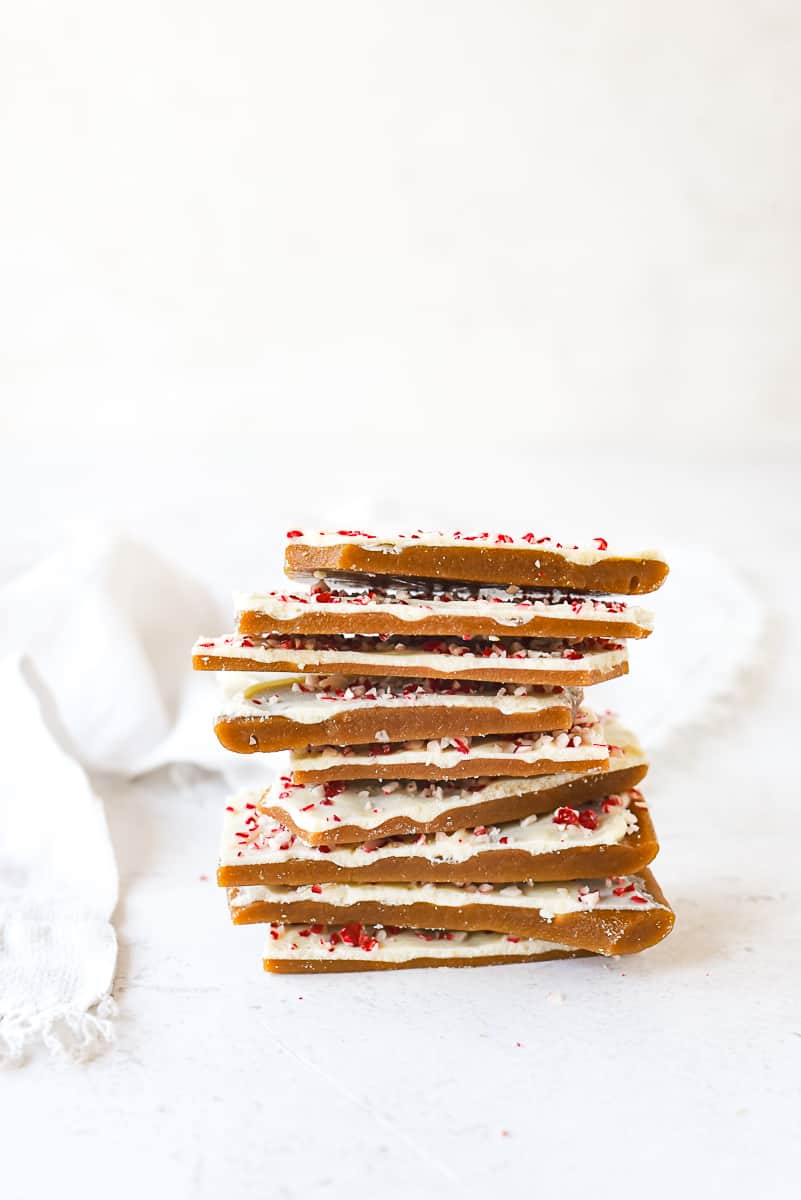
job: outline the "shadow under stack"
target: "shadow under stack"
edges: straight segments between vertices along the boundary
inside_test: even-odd
[[[276,784],[235,795],[227,804],[218,874],[235,923],[266,923],[265,969],[276,972],[373,970],[415,967],[488,965],[636,952],[668,935],[674,916],[648,867],[659,849],[647,804],[639,788],[648,764],[633,732],[585,703],[584,689],[628,672],[627,639],[650,635],[651,616],[617,598],[654,591],[669,571],[658,553],[616,554],[600,537],[587,547],[565,546],[535,535],[410,533],[387,539],[356,531],[308,534],[294,529],[287,536],[286,575],[306,590],[239,596],[236,633],[198,641],[193,652],[195,669],[252,673],[228,697],[214,727],[221,744],[235,753],[284,752]]]

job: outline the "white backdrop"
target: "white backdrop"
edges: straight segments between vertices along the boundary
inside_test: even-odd
[[[662,443],[783,448],[801,443],[797,397],[801,187],[799,86],[801,11],[793,0],[644,5],[635,0],[557,5],[539,1],[412,0],[408,3],[143,0],[134,6],[30,0],[6,13],[0,63],[3,109],[0,205],[0,393],[12,428],[56,440],[62,452],[108,433],[146,440],[205,430],[332,430],[367,424],[399,428],[524,430],[607,444],[646,435]]]

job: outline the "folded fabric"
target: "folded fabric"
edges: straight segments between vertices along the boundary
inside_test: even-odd
[[[116,936],[109,920],[117,898],[117,870],[102,805],[81,767],[61,748],[42,712],[53,705],[30,663],[8,659],[0,663],[0,726],[4,734],[3,786],[0,790],[0,1061],[19,1062],[37,1041],[70,1058],[85,1057],[111,1036],[109,991],[116,959]]]

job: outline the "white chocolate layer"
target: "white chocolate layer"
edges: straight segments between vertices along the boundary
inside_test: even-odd
[[[349,870],[366,867],[387,859],[421,859],[440,864],[463,863],[486,851],[506,853],[517,852],[538,856],[579,847],[617,845],[638,828],[633,803],[643,803],[639,792],[622,794],[614,798],[616,803],[597,801],[573,810],[596,824],[593,829],[579,823],[567,824],[556,819],[561,810],[491,827],[480,826],[471,830],[393,837],[356,844],[311,847],[259,808],[259,792],[250,789],[230,799],[225,813],[220,851],[220,866],[254,865],[317,861],[324,855],[327,863]]]
[[[292,887],[255,885],[228,889],[231,910],[243,909],[260,902],[282,904],[300,902],[345,908],[362,903],[375,903],[386,907],[422,903],[453,909],[467,907],[503,907],[536,911],[543,920],[551,921],[554,917],[582,911],[611,912],[647,911],[666,908],[652,897],[640,876],[629,875],[612,878],[586,879],[559,884],[487,884],[459,886],[445,883],[337,884],[320,884],[321,891],[312,891],[311,885]]]
[[[574,727],[566,731],[505,737],[492,735],[478,737],[446,738],[396,743],[381,743],[390,747],[387,753],[368,747],[314,747],[290,752],[290,765],[294,771],[319,771],[348,765],[358,779],[358,768],[374,766],[378,760],[383,765],[382,777],[391,779],[395,768],[401,765],[432,766],[445,771],[465,762],[488,761],[501,764],[513,761],[534,764],[544,761],[565,763],[590,760],[602,768],[609,760],[609,750],[604,742],[598,717],[590,710],[582,707],[576,715]]]
[[[209,663],[218,657],[260,663],[267,672],[277,663],[290,661],[298,672],[322,668],[333,673],[346,667],[356,667],[363,671],[392,675],[397,668],[412,669],[423,677],[433,670],[442,674],[465,674],[501,666],[527,673],[535,684],[538,675],[558,672],[565,677],[590,670],[606,674],[620,668],[629,659],[625,647],[607,642],[608,648],[595,647],[585,649],[561,645],[557,648],[542,648],[534,640],[488,643],[488,653],[471,652],[470,643],[453,639],[439,639],[440,649],[427,651],[395,641],[383,642],[378,638],[339,638],[337,648],[328,648],[332,639],[309,637],[277,637],[262,639],[237,634],[217,637],[201,637],[195,644],[191,653]],[[436,639],[422,639],[432,644]]]
[[[369,831],[394,818],[403,817],[416,824],[430,822],[443,813],[483,803],[556,788],[600,772],[600,766],[586,772],[509,778],[500,777],[472,780],[468,783],[406,780],[384,781],[362,780],[330,786],[292,783],[287,771],[283,771],[280,782],[265,790],[261,803],[282,808],[298,828],[312,834],[319,834],[340,824],[351,825]],[[610,768],[619,770],[637,766],[645,762],[645,757],[633,734],[609,716],[602,720],[599,736],[602,742],[612,743],[622,751],[610,761]]]
[[[519,957],[545,954],[555,951],[571,951],[570,947],[531,938],[515,938],[511,935],[482,932],[456,932],[413,930],[388,931],[380,927],[366,927],[360,944],[345,943],[335,927],[324,927],[319,934],[310,932],[308,927],[296,925],[279,925],[271,927],[264,953],[265,960],[294,959],[300,961],[313,961],[331,958],[348,961],[370,960],[391,963],[403,963],[419,958],[443,960],[460,958],[477,959],[505,956],[512,960]],[[337,940],[331,940],[335,932]]]
[[[310,676],[260,679],[256,674],[227,696],[219,715],[220,719],[246,718],[261,719],[280,717],[302,724],[316,724],[349,711],[418,707],[479,708],[497,711],[505,715],[540,713],[560,702],[575,705],[581,701],[581,689],[568,688],[547,692],[532,689],[530,685],[502,686],[461,681],[396,678],[375,679],[339,676]]]
[[[441,616],[456,620],[460,618],[480,618],[510,629],[525,624],[534,617],[562,622],[568,620],[576,624],[597,621],[636,624],[645,630],[653,630],[653,617],[650,612],[621,602],[561,592],[524,591],[519,588],[482,588],[473,593],[457,586],[446,591],[421,593],[420,589],[386,588],[363,591],[333,589],[323,593],[325,599],[321,602],[314,591],[303,593],[270,592],[236,593],[234,599],[238,617],[245,612],[258,612],[281,622],[300,621],[309,611],[326,612],[334,611],[343,616],[358,616],[368,613],[379,613],[411,625],[428,617]]]
[[[557,555],[572,563],[583,565],[592,565],[614,558],[629,558],[638,560],[655,559],[662,561],[663,557],[659,551],[651,549],[628,553],[600,548],[605,539],[595,539],[595,545],[582,547],[562,544],[547,537],[538,538],[531,534],[515,536],[500,533],[450,533],[417,530],[393,535],[377,535],[361,532],[337,532],[327,531],[304,533],[289,539],[289,545],[327,546],[352,545],[388,555],[397,555],[408,547],[470,547],[529,551],[534,557],[538,549]]]

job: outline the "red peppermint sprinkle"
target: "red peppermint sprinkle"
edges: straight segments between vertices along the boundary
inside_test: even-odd
[[[643,904],[647,904],[647,899],[640,895],[632,895],[631,898],[632,902]]]
[[[331,782],[326,782],[323,784],[325,797],[329,800],[343,793],[346,786],[344,782],[336,781]]]
[[[516,936],[509,935],[506,939],[508,942],[516,944],[520,942],[520,938]]]
[[[598,817],[594,810],[588,809],[582,811],[579,815],[579,824],[584,828],[588,830],[595,830],[598,826]]]
[[[453,741],[456,748],[459,752],[465,755],[469,753],[469,746],[465,742],[465,741],[459,738],[454,738]]]
[[[340,931],[341,941],[349,945],[358,946],[362,933],[362,925],[357,923],[352,923],[343,927]]]
[[[575,825],[579,823],[579,814],[574,808],[563,806],[556,810],[552,819],[555,824],[568,826]]]
[[[321,845],[317,847],[319,852],[325,854],[330,853],[330,847],[325,845]]]
[[[253,641],[246,637],[241,639],[240,646],[244,648],[252,648],[254,645]]]
[[[305,812],[309,811],[315,807],[314,803],[311,803],[307,805],[302,807],[301,807],[300,811]]]
[[[608,550],[608,543],[606,539],[602,537],[596,537],[592,540],[597,544],[599,550],[604,551]]]
[[[310,890],[315,894],[322,894],[322,886],[318,884],[312,884]]]
[[[634,891],[635,884],[631,883],[626,886],[618,886],[613,889],[613,894],[616,896],[621,896]]]
[[[302,537],[303,535],[302,531],[298,530],[291,530],[287,532],[286,536],[291,539],[294,538]]]

